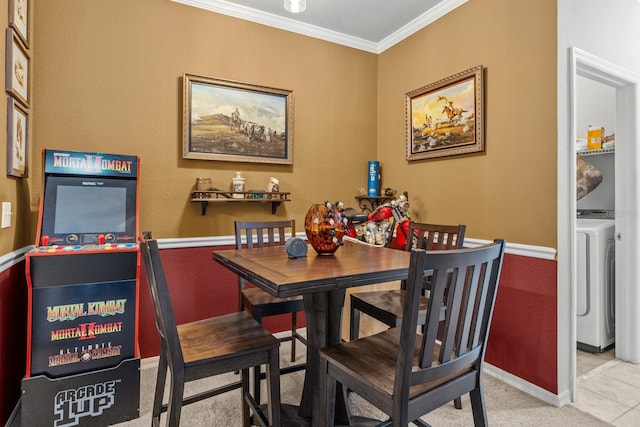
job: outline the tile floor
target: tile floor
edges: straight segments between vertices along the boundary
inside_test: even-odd
[[[640,365],[630,364],[615,359],[614,350],[598,354],[594,354],[578,351],[577,374],[577,399],[573,406],[615,426],[623,427],[640,425]]]

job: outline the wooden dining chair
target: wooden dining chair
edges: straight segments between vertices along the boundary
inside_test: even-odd
[[[363,397],[391,418],[379,425],[407,426],[410,421],[420,426],[428,426],[420,417],[469,392],[475,427],[488,425],[481,375],[489,328],[504,255],[505,241],[497,240],[491,244],[476,248],[439,251],[412,250],[406,287],[406,295],[401,326],[359,339],[326,347],[320,350],[323,418],[321,426],[332,426],[337,383]],[[426,283],[430,282],[430,296],[424,334],[416,334],[420,307],[420,300]],[[438,340],[438,330],[441,320],[441,302],[447,294],[443,335]]]
[[[405,294],[404,290],[399,289],[380,291],[358,292],[350,293],[350,327],[349,331],[350,341],[359,338],[360,322],[360,314],[364,313],[391,327],[395,327],[401,324]],[[466,225],[443,225],[419,223],[411,221],[409,227],[409,236],[414,236],[413,240],[408,238],[405,250],[409,251],[413,248],[419,248],[427,250],[440,250],[459,249],[463,247]],[[421,313],[425,312],[429,300],[424,295],[421,299]],[[424,313],[419,320],[419,324],[424,324]]]
[[[140,247],[146,271],[156,319],[156,324],[161,340],[161,345],[152,416],[152,426],[160,426],[161,413],[166,411],[166,426],[179,426],[182,406],[236,389],[241,387],[242,417],[242,426],[251,426],[250,410],[254,413],[253,421],[263,426],[280,426],[279,341],[246,312],[238,312],[178,325],[175,321],[166,280],[156,240],[146,240],[140,238]],[[240,381],[184,398],[184,383],[237,370],[242,372]],[[267,368],[267,386],[269,395],[267,417],[249,391],[249,369],[259,370],[263,363]],[[168,403],[163,404],[167,371],[170,377]]]
[[[296,340],[306,345],[306,338],[297,332],[297,313],[304,311],[303,297],[299,296],[293,297],[277,298],[257,287],[246,287],[246,280],[238,277],[238,299],[239,303],[238,310],[242,311],[246,310],[261,324],[264,317],[286,314],[291,314],[291,334],[280,339],[280,341],[291,341],[291,361],[294,362],[296,358]],[[280,244],[284,245],[286,232],[290,231],[292,237],[295,237],[295,222],[291,220],[283,220],[281,221],[263,221],[257,222],[235,221],[235,240],[237,249],[245,248],[250,249]],[[260,381],[256,375],[254,395],[259,402],[260,396]],[[286,372],[291,372],[299,368],[304,368],[304,362],[298,366]]]

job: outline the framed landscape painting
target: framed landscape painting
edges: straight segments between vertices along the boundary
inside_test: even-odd
[[[417,89],[406,94],[406,156],[409,161],[480,152],[484,151],[483,124],[483,67],[480,65]]]
[[[273,88],[190,74],[185,74],[183,78],[183,158],[193,159],[280,164],[292,164],[293,134],[293,93],[289,90]]]

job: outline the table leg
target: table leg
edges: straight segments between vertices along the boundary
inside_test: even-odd
[[[320,369],[318,350],[328,345],[339,343],[341,339],[341,316],[345,298],[345,289],[304,295],[304,300],[307,335],[307,365],[299,415],[312,420],[312,427],[319,421],[321,411],[319,380],[321,374]],[[336,424],[349,425],[349,416],[342,389],[339,385],[337,392],[336,403]]]

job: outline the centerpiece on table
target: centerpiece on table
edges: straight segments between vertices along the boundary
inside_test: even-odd
[[[333,204],[327,201],[323,204],[315,204],[310,207],[305,218],[305,230],[308,241],[314,249],[319,255],[330,255],[336,252],[337,249],[344,244],[342,240],[345,233],[346,218],[344,212],[344,206],[340,201]]]

